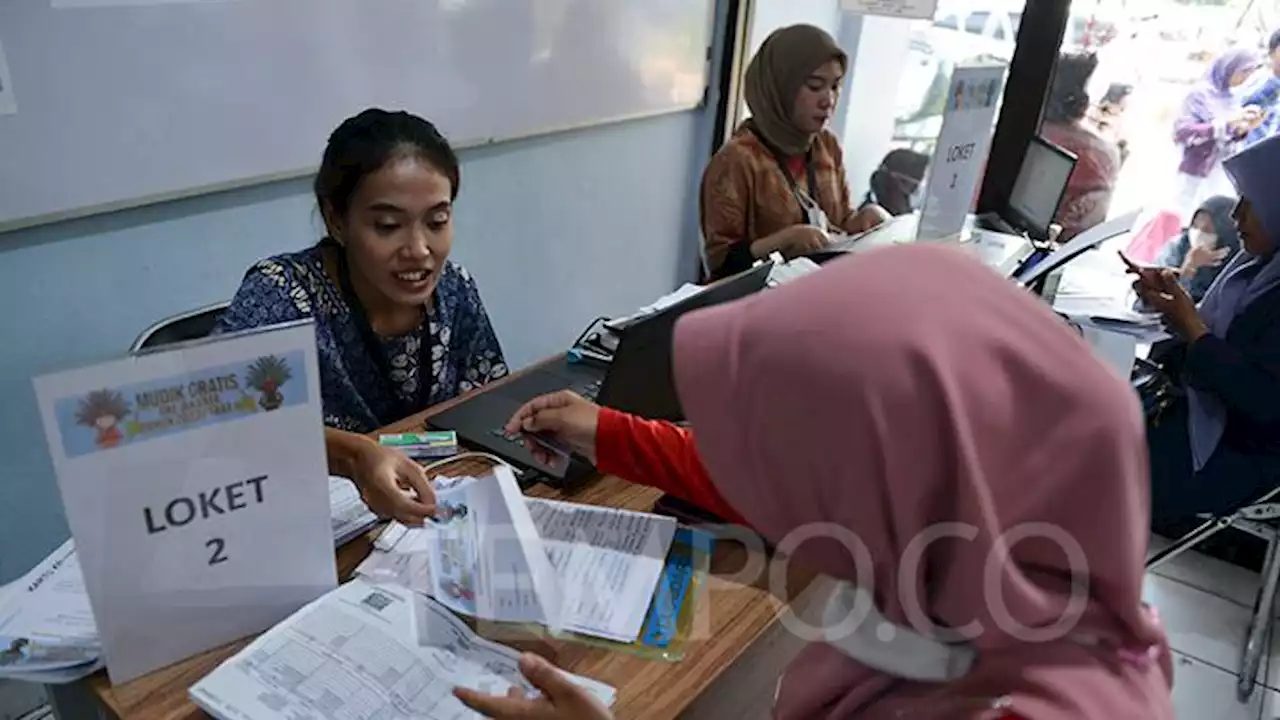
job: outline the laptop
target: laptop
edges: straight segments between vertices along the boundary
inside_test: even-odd
[[[673,332],[677,320],[688,312],[740,299],[764,289],[773,263],[765,263],[715,283],[704,290],[658,312],[638,320],[622,331],[622,336],[611,363],[607,365],[572,361],[570,354],[474,396],[427,420],[434,429],[454,430],[465,444],[493,453],[517,467],[546,475],[553,484],[572,484],[594,472],[590,465],[575,456],[567,466],[542,464],[524,446],[522,437],[505,433],[504,426],[523,404],[538,396],[567,389],[607,407],[651,419],[678,421],[684,418],[675,387],[671,364]]]
[[[1051,225],[1067,189],[1069,179],[1077,163],[1077,156],[1039,137],[1035,137],[1030,142],[1009,197],[1008,206],[1001,213],[986,213],[977,218],[978,227],[1003,234],[1024,236],[1036,242],[1048,242]]]

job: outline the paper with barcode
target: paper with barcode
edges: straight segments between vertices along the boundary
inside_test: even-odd
[[[491,694],[505,694],[511,687],[536,692],[519,673],[517,651],[480,638],[440,604],[402,587],[374,584],[358,578],[315,601],[263,635],[191,688],[189,694],[194,703],[219,720],[275,720],[279,718],[449,720],[481,717],[463,706],[452,694],[453,687],[469,687]],[[615,699],[613,687],[571,674],[570,678],[608,705]]]

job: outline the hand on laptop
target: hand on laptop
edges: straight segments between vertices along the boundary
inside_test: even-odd
[[[505,430],[512,434],[520,433],[541,435],[588,460],[594,464],[596,452],[596,430],[601,407],[570,391],[560,391],[533,399],[521,407],[508,422]],[[554,464],[555,459],[547,448],[531,440],[525,440],[525,446],[544,464]]]

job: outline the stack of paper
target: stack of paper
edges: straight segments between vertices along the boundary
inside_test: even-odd
[[[372,580],[401,585],[428,596],[459,613],[499,622],[533,622],[619,642],[634,642],[639,635],[678,525],[673,518],[617,509],[529,498],[492,477],[452,479],[436,486],[440,520],[418,529],[392,524],[375,545],[375,551],[356,571]],[[513,556],[513,540],[527,553],[541,553],[547,564]],[[529,534],[514,529],[527,523],[534,530]],[[512,570],[521,565],[532,568],[526,572]]]
[[[820,269],[819,265],[807,257],[799,257],[787,262],[782,262],[779,255],[770,271],[767,283],[769,287],[776,287],[799,279]]]
[[[605,322],[606,327],[612,330],[621,330],[634,324],[645,317],[658,313],[706,290],[708,286],[702,286],[690,283],[686,283],[676,290],[661,297],[652,303],[641,308],[636,312],[626,317],[613,319]]]
[[[74,681],[95,671],[100,667],[101,647],[73,542],[69,540],[23,577],[4,588],[0,596],[0,677],[42,683],[62,683]]]
[[[101,644],[72,539],[68,541],[21,578],[0,588],[0,677],[45,684],[69,683],[101,669]],[[336,545],[341,545],[366,531],[378,522],[362,501],[354,485],[346,478],[330,477],[331,520]]]
[[[363,502],[353,482],[345,478],[330,476],[329,481],[331,523],[336,546],[341,546],[370,529],[377,524],[378,519]]]
[[[262,636],[191,688],[190,697],[199,707],[220,720],[274,720],[278,718],[391,718],[443,720],[478,717],[452,696],[452,688],[462,686],[501,696],[514,687],[530,695],[536,691],[518,672],[518,652],[480,638],[443,607],[417,594],[398,587],[373,584],[357,579],[323,596]],[[609,706],[615,698],[613,687],[571,674],[569,678]]]

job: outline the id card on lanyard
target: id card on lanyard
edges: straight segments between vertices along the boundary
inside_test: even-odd
[[[431,366],[429,332],[425,333],[429,337],[419,337],[418,382],[414,400],[407,402],[401,397],[397,383],[393,380],[391,363],[372,327],[363,304],[354,290],[344,248],[337,248],[338,271],[341,290],[366,351],[380,375],[389,399],[394,405],[397,418],[377,418],[381,422],[388,422],[404,418],[426,406],[424,398],[430,386],[426,374]],[[424,326],[428,324],[429,309],[424,307]]]
[[[769,151],[793,193],[800,207],[800,223],[816,227],[826,232],[830,230],[830,221],[815,199],[817,192],[816,172],[812,160],[812,150],[805,154],[805,167],[808,193],[801,189],[780,153],[774,150],[757,132],[757,136]]]

